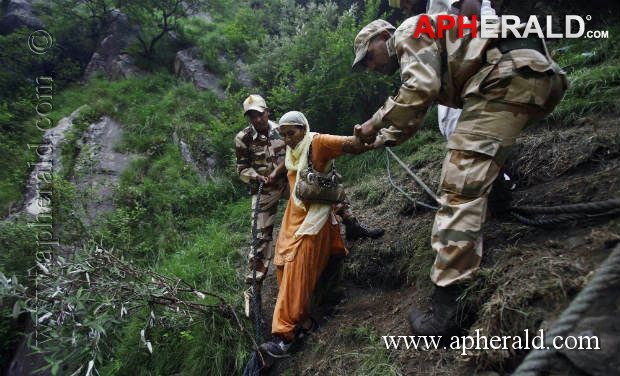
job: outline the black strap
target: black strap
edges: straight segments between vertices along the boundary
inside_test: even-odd
[[[308,169],[314,169],[312,162],[312,140],[311,142],[308,149]],[[332,162],[331,170],[334,171],[335,171],[335,161]]]

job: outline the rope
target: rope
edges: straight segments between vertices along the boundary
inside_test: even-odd
[[[549,218],[536,219],[528,218],[513,211],[511,211],[510,214],[521,223],[532,226],[540,226],[557,225],[569,221],[581,218],[583,216],[579,214],[571,214]]]
[[[440,204],[438,197],[435,194],[407,165],[399,158],[395,155],[393,151],[389,147],[385,147],[385,149],[401,166],[406,172],[410,174],[413,178],[424,190],[429,196],[433,198],[436,203]]]
[[[513,376],[534,376],[538,375],[550,365],[552,359],[558,351],[553,348],[553,339],[557,336],[566,336],[574,327],[582,316],[592,304],[599,299],[602,292],[615,284],[617,285],[620,281],[620,245],[618,245],[598,269],[589,284],[583,289],[579,293],[564,312],[561,315],[545,336],[545,342],[543,348],[548,347],[548,349],[535,349],[530,352],[516,370]]]
[[[256,329],[256,343],[262,343],[262,314],[259,302],[256,279],[256,250],[258,245],[257,222],[260,203],[260,198],[263,188],[263,182],[260,182],[258,188],[255,204],[253,210],[252,237],[252,251],[254,258],[252,261],[253,266],[252,275],[252,304],[254,313],[254,317]]]
[[[520,222],[532,226],[548,226],[561,224],[570,221],[585,218],[589,218],[616,214],[620,212],[620,199],[611,199],[603,201],[553,206],[527,206],[513,205],[508,208],[511,215]],[[440,204],[439,200],[432,190],[401,160],[400,160],[388,146],[384,148],[413,178],[436,202]],[[391,176],[389,156],[386,153],[386,163],[388,178],[391,185],[413,203],[430,209],[437,210],[437,207],[418,201],[395,184]],[[556,217],[546,218],[528,218],[522,214],[530,214],[539,215],[543,214],[552,215],[560,214]]]
[[[596,214],[620,208],[620,199],[612,199],[608,200],[595,202],[564,205],[553,206],[549,207],[535,206],[511,206],[510,210],[524,213],[537,214],[560,214],[581,212],[591,214]]]
[[[263,188],[263,182],[259,182],[258,189],[256,196],[256,201],[253,208],[252,237],[251,250],[249,251],[255,255],[251,262],[253,263],[252,274],[252,307],[255,324],[255,345],[262,342],[262,314],[260,305],[256,279],[256,250],[258,246],[259,238],[258,240],[257,222],[260,205],[260,198]],[[257,346],[250,356],[243,373],[243,376],[258,376],[267,363]]]
[[[579,213],[565,214],[549,218],[537,218],[535,219],[526,217],[514,211],[511,211],[510,214],[521,223],[532,226],[543,226],[556,225],[564,223],[572,220],[593,218],[598,217],[612,215],[620,213],[620,210],[613,210],[602,213],[592,214]]]
[[[390,164],[390,160],[388,154],[385,154],[386,160],[386,166],[388,178],[391,185],[408,199],[414,203],[414,205],[419,205],[427,208],[433,210],[438,210],[438,207],[433,206],[417,200],[415,199],[401,188],[396,185],[393,180],[391,175]]]

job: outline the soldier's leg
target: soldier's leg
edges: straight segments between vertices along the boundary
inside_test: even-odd
[[[499,172],[503,161],[499,158],[471,150],[449,150],[444,161],[440,186],[441,194],[439,198],[441,206],[436,214],[432,232],[431,243],[437,255],[431,271],[431,279],[437,286],[445,286],[468,279],[478,269],[482,255],[482,226],[484,222],[487,208],[487,200],[492,184]]]
[[[440,186],[441,207],[436,215],[431,238],[432,247],[437,254],[431,273],[431,279],[437,285],[432,296],[432,310],[424,312],[413,310],[408,318],[413,331],[419,335],[442,335],[450,332],[460,325],[456,322],[457,299],[463,285],[478,269],[482,255],[482,226],[485,220],[488,196],[493,182],[504,163],[508,149],[530,120],[544,116],[558,103],[566,87],[560,75],[547,70],[540,72],[529,68],[517,69],[509,54],[502,57],[490,70],[483,71],[479,86],[468,89],[469,95],[464,97],[464,108],[455,131],[448,141],[448,152],[443,165]],[[490,53],[486,60],[492,61]]]
[[[482,225],[485,219],[488,197],[493,183],[505,161],[508,151],[522,131],[530,121],[543,117],[551,111],[559,101],[565,89],[561,77],[551,72],[535,72],[528,68],[515,71],[513,62],[505,54],[478,89],[464,98],[464,107],[455,131],[448,140],[448,153],[443,164],[440,185],[441,208],[436,215],[430,242],[437,255],[430,277],[437,286],[446,286],[469,279],[478,268],[482,254]]]

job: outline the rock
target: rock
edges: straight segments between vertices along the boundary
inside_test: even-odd
[[[103,117],[99,122],[91,124],[81,139],[82,148],[76,161],[75,174],[73,180],[79,191],[86,193],[89,197],[84,204],[86,212],[85,222],[92,222],[100,214],[113,209],[113,193],[117,186],[122,172],[129,164],[133,160],[134,156],[116,151],[115,146],[122,138],[122,129],[120,124],[108,117]]]
[[[235,66],[237,71],[237,79],[239,82],[241,86],[248,88],[252,87],[253,83],[253,81],[246,64],[241,61],[243,60],[239,59],[235,62]]]
[[[60,145],[73,126],[73,122],[85,107],[80,107],[69,116],[61,119],[55,127],[46,131],[41,142],[38,146],[37,153],[39,156],[39,160],[34,166],[28,180],[24,197],[24,204],[21,210],[9,217],[13,218],[20,213],[24,213],[28,215],[35,216],[49,212],[50,207],[41,204],[46,202],[44,197],[41,197],[41,188],[50,181],[51,173],[60,170]]]
[[[174,65],[175,74],[180,77],[193,83],[196,88],[200,90],[210,90],[216,94],[219,98],[223,99],[226,95],[220,86],[220,79],[214,74],[207,71],[203,63],[198,57],[198,47],[192,47],[177,52]]]
[[[21,27],[26,27],[32,30],[35,30],[43,27],[42,23],[36,16],[33,10],[32,1],[30,0],[9,0],[3,8],[2,11],[3,16],[0,20],[0,34],[6,35]]]
[[[137,30],[130,25],[126,15],[115,9],[108,14],[108,26],[104,34],[105,35],[96,51],[93,54],[90,61],[85,70],[85,79],[88,80],[97,72],[101,72],[111,79],[127,78],[142,73],[135,65],[133,60],[126,51],[129,44],[137,38]]]
[[[188,144],[179,138],[176,132],[173,132],[173,138],[174,142],[178,144],[180,149],[181,154],[186,164],[191,167],[196,174],[199,178],[202,183],[204,183],[209,179],[213,179],[214,172],[217,162],[214,158],[210,156],[206,158],[206,173],[204,170],[195,159],[192,154]]]

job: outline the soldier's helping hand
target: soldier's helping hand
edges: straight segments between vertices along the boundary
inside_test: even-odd
[[[343,152],[351,154],[360,154],[374,148],[374,144],[366,144],[362,142],[358,137],[354,136],[348,136],[343,143]]]
[[[371,123],[367,122],[361,125],[356,125],[354,128],[354,136],[358,138],[362,142],[366,144],[373,144],[375,140],[377,133]]]

